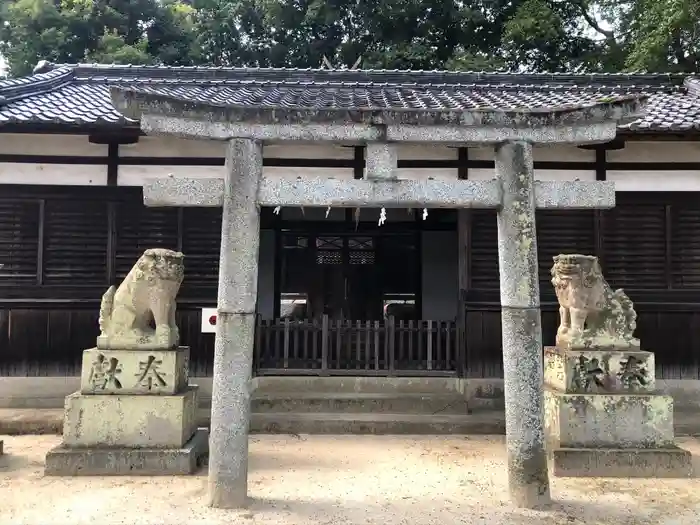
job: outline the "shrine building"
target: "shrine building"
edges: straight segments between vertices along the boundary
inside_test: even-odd
[[[185,253],[185,278],[178,300],[178,320],[183,344],[191,346],[191,376],[210,377],[212,373],[222,209],[145,207],[141,188],[146,179],[171,175],[192,178],[223,178],[226,143],[144,135],[137,122],[126,119],[111,104],[110,87],[132,87],[167,96],[185,89],[207,102],[208,90],[214,88],[239,104],[333,97],[347,105],[367,105],[386,97],[406,107],[430,108],[435,103],[422,89],[447,87],[462,107],[527,107],[583,103],[617,95],[649,95],[646,114],[620,129],[615,141],[593,146],[538,146],[534,148],[535,179],[546,181],[615,181],[617,203],[613,210],[537,210],[537,224],[544,345],[553,345],[558,320],[557,303],[550,280],[552,257],[560,253],[596,254],[612,287],[623,287],[638,311],[637,334],[643,346],[655,351],[660,380],[699,380],[700,374],[700,141],[700,80],[680,75],[605,74],[601,75],[275,69],[245,69],[99,65],[40,65],[31,77],[0,81],[0,374],[4,378],[76,378],[80,373],[81,351],[96,344],[100,298],[109,285],[120,283],[144,249],[163,246]],[[503,375],[495,210],[414,209],[270,208],[262,209],[254,370],[257,375],[462,377],[496,385]],[[364,177],[365,147],[354,144],[265,145],[262,155],[266,177],[322,176],[350,180]],[[398,146],[399,175],[408,179],[494,179],[493,147]]]

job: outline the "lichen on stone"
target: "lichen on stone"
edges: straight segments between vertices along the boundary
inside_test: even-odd
[[[597,257],[578,254],[561,254],[554,257],[554,264],[551,270],[552,281],[559,302],[560,324],[556,336],[557,345],[566,348],[592,349],[597,348],[624,349],[639,349],[639,340],[634,337],[636,326],[636,314],[632,302],[621,288],[613,291],[604,278]]]

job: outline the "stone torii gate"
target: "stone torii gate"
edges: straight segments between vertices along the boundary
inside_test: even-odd
[[[512,501],[520,507],[537,507],[551,501],[543,429],[543,382],[541,324],[535,220],[535,208],[611,208],[616,202],[613,182],[535,182],[531,147],[535,143],[595,143],[613,140],[619,124],[631,121],[643,107],[640,97],[609,97],[585,106],[533,109],[485,109],[465,110],[235,106],[188,100],[135,89],[113,88],[112,99],[116,108],[129,118],[139,120],[144,133],[228,141],[225,176],[221,179],[160,178],[144,183],[144,199],[147,206],[223,206],[209,462],[209,499],[213,507],[232,508],[247,504],[248,440],[261,206],[303,206],[445,208],[497,208],[498,236],[509,484]],[[291,180],[263,176],[262,144],[277,142],[328,142],[366,145],[366,175],[361,181],[314,177]],[[488,181],[457,180],[450,181],[397,179],[397,142],[461,145],[490,144],[495,148],[496,179]]]

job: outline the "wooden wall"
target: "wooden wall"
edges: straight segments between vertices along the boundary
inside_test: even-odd
[[[93,188],[4,185],[0,201],[0,263],[5,265],[0,272],[0,375],[77,375],[81,350],[95,343],[99,299],[107,286],[120,281],[144,248],[160,246],[183,250],[188,256],[188,274],[180,296],[178,319],[185,344],[192,346],[194,375],[212,374],[213,334],[200,334],[200,307],[215,305],[221,211],[212,209],[150,209],[143,206],[138,188]],[[624,287],[639,311],[638,334],[645,348],[656,352],[661,374],[669,378],[700,378],[700,239],[700,195],[696,193],[652,193],[618,193],[618,207],[604,212],[538,211],[538,231],[545,344],[552,344],[557,322],[556,303],[548,275],[552,256],[564,252],[596,253],[601,259],[605,275],[614,287]],[[467,376],[494,377],[501,375],[500,325],[495,212],[473,211],[469,223],[468,279],[462,296],[466,306]]]
[[[100,298],[109,285],[119,283],[146,248],[159,247],[181,250],[186,254],[186,277],[178,298],[178,321],[184,344],[191,346],[193,375],[211,375],[212,369],[214,335],[201,333],[201,307],[213,307],[216,303],[221,224],[221,208],[145,208],[141,188],[31,185],[3,185],[0,195],[0,288],[0,375],[75,375],[79,373],[81,350],[93,346],[98,333],[97,321]],[[381,229],[384,234],[418,227],[444,229],[444,216],[453,223],[455,214],[446,209],[432,213],[429,221],[397,221]],[[281,220],[270,209],[263,209],[262,228],[273,229]],[[320,229],[318,221],[287,220],[286,227]],[[338,227],[354,229],[353,213],[339,213],[348,220],[349,225],[324,222],[331,230]],[[378,230],[375,214],[368,214],[360,229]],[[311,219],[318,215],[323,218],[326,210],[317,209],[318,214],[307,212]]]
[[[139,188],[145,177],[168,174],[207,177],[221,176],[224,151],[223,143],[142,136],[136,144],[97,144],[86,135],[3,134],[0,143],[0,263],[6,266],[0,270],[0,375],[76,375],[81,349],[92,345],[96,336],[99,299],[108,285],[119,282],[144,248],[159,246],[181,249],[187,254],[187,277],[179,301],[179,321],[184,340],[193,350],[193,372],[197,375],[211,373],[213,335],[200,333],[200,306],[215,306],[218,256],[220,210],[201,209],[144,209]],[[639,311],[638,333],[645,347],[656,352],[661,374],[670,378],[700,377],[700,341],[696,335],[700,304],[700,143],[651,139],[628,141],[623,149],[595,150],[564,146],[536,147],[534,153],[536,179],[545,180],[614,180],[618,191],[618,207],[606,212],[538,212],[544,340],[551,345],[557,322],[555,301],[548,274],[552,256],[564,251],[599,254],[605,274],[613,286],[624,286]],[[500,321],[494,212],[472,212],[467,230],[469,252],[462,292],[467,337],[467,375],[477,377],[501,376]],[[349,178],[363,176],[363,148],[313,145],[274,145],[265,147],[265,174],[286,177],[319,175]],[[401,177],[490,179],[494,177],[492,148],[456,148],[403,145],[398,159]],[[284,220],[300,221],[298,210],[283,210]],[[383,229],[402,228],[390,215],[390,221]],[[452,228],[453,218],[431,227]],[[438,220],[432,211],[427,222]]]
[[[540,266],[540,287],[542,300],[544,345],[553,345],[558,321],[558,307],[549,275],[553,256],[562,253],[580,253],[597,255],[602,263],[604,275],[613,288],[623,287],[638,311],[637,335],[645,349],[656,352],[658,371],[664,378],[700,379],[700,194],[692,192],[617,193],[617,208],[605,211],[538,211],[538,247]],[[479,211],[471,213],[468,287],[464,294],[467,335],[467,374],[474,377],[497,377],[502,375],[502,365],[495,212]]]
[[[120,282],[146,247],[162,247],[181,250],[187,253],[187,277],[182,289],[178,317],[184,340],[193,347],[193,373],[211,373],[212,335],[200,333],[200,306],[215,306],[220,236],[220,209],[197,209],[147,208],[143,206],[141,190],[136,188],[114,188],[18,186],[5,185],[0,196],[0,295],[0,375],[77,375],[81,350],[93,346],[98,333],[97,318],[100,299],[107,286]]]
[[[14,301],[0,301],[0,376],[80,376],[80,360],[82,349],[94,347],[98,331],[97,324],[99,301],[62,300],[58,301],[38,300]],[[213,334],[202,334],[199,305],[187,300],[179,301],[177,318],[184,344],[191,345],[191,373],[195,376],[211,376],[213,364]],[[211,306],[211,298],[206,304]]]

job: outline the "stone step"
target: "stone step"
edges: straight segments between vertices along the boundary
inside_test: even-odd
[[[429,435],[474,434],[480,435],[503,434],[505,430],[503,416],[497,413],[482,412],[478,414],[466,415],[447,415],[368,413],[258,413],[253,416],[251,423],[251,432],[269,434],[277,433],[284,434],[375,434],[398,435]]]
[[[276,392],[263,394],[255,393],[252,400],[252,411],[258,413],[306,413],[313,412],[334,413],[338,412],[347,413],[405,413],[428,414],[467,414],[467,404],[462,396],[451,394],[423,394],[407,393],[397,394],[325,392],[308,392],[304,393],[292,392]]]

